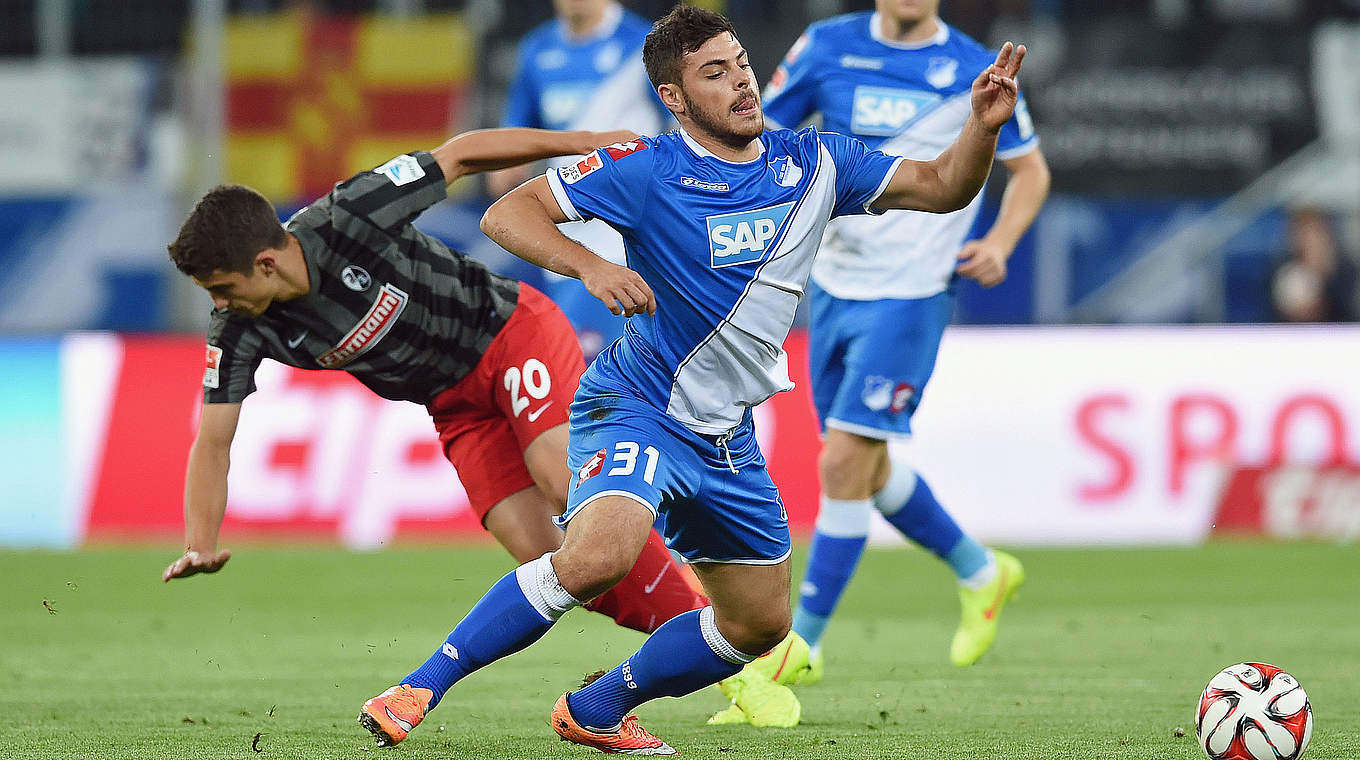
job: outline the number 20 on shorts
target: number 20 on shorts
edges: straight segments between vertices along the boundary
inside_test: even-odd
[[[510,367],[506,372],[504,378],[504,388],[509,392],[513,414],[516,418],[531,404],[531,400],[541,400],[546,397],[551,389],[551,379],[546,365],[537,358],[529,358],[522,367]],[[521,396],[521,388],[525,394]],[[530,416],[531,421],[535,415]]]

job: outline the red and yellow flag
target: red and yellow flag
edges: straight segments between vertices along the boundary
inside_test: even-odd
[[[306,201],[328,192],[335,182],[406,151],[435,147],[452,134],[462,115],[474,65],[475,39],[457,14],[441,14],[410,18],[378,16],[323,16],[299,10],[281,14],[239,17],[230,21],[225,34],[226,118],[226,180],[254,187],[278,202]]]

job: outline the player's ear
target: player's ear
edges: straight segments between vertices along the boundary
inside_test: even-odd
[[[274,273],[277,268],[276,252],[271,249],[266,249],[261,251],[256,255],[254,263],[255,270],[262,274],[268,275]]]
[[[680,114],[685,112],[685,103],[678,85],[671,83],[663,83],[657,87],[658,95],[663,105],[674,114]]]

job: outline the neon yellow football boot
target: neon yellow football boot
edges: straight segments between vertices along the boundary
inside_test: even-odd
[[[801,703],[789,687],[775,682],[748,667],[718,684],[720,689],[732,702],[730,707],[712,716],[708,722],[711,726],[744,723],[760,727],[777,727],[786,728],[798,725],[801,718]]]
[[[950,659],[954,665],[962,667],[972,665],[987,652],[996,638],[1001,609],[1012,597],[1025,578],[1023,566],[1015,557],[998,550],[991,550],[997,566],[997,573],[991,582],[976,591],[960,585],[959,589],[962,612],[961,621],[951,644]]]
[[[811,649],[807,642],[795,632],[790,631],[786,638],[768,652],[747,665],[746,669],[754,671],[777,683],[787,686],[802,685],[810,685],[808,678],[812,667],[811,658]],[[816,680],[821,680],[819,672]]]
[[[797,725],[801,715],[801,705],[788,686],[808,683],[813,667],[813,661],[808,644],[798,634],[790,632],[787,637],[769,652],[750,663],[737,674],[719,683],[718,687],[733,703],[709,719],[708,725],[750,724],[760,726],[790,727]],[[821,680],[821,659],[819,655],[814,659],[817,667],[816,680]]]

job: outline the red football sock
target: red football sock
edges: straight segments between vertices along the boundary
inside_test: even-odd
[[[619,625],[650,634],[663,624],[681,613],[706,606],[710,601],[697,589],[698,583],[691,584],[692,570],[676,564],[660,536],[653,529],[638,559],[628,575],[609,591],[586,604],[586,608],[613,618]]]

